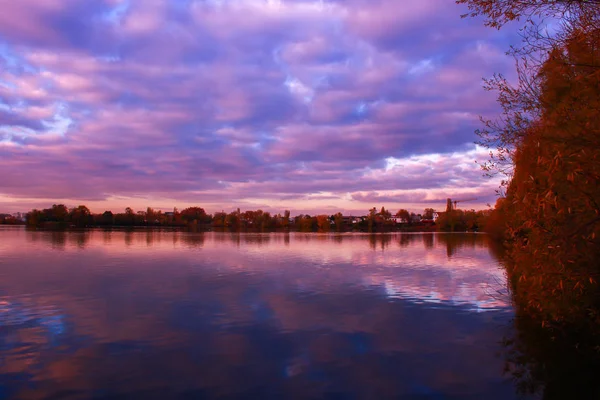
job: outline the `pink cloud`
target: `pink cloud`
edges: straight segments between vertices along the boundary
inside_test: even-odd
[[[0,48],[0,168],[7,176],[0,188],[0,196],[16,199],[64,199],[109,202],[117,198],[145,199],[149,196],[176,202],[206,201],[209,206],[219,209],[219,195],[228,206],[247,204],[285,208],[284,197],[297,209],[363,209],[368,203],[349,198],[376,192],[387,198],[404,198],[414,203],[428,201],[424,193],[458,193],[459,188],[493,193],[493,188],[480,177],[477,168],[457,167],[453,153],[471,157],[477,115],[495,113],[494,97],[481,91],[481,77],[511,69],[511,60],[502,55],[508,40],[459,17],[461,8],[433,1],[407,2],[351,0],[326,2],[290,1],[275,3],[248,1],[213,3],[130,0],[127,4],[115,0],[98,2],[25,0],[8,4],[0,17],[0,32],[6,45]],[[386,171],[386,160],[437,154],[451,162],[411,164],[410,168]],[[392,194],[394,187],[413,192]]]

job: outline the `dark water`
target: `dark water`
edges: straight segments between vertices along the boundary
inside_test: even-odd
[[[415,399],[517,399],[514,382],[503,372],[506,362],[503,341],[513,333],[513,313],[506,291],[506,278],[483,235],[398,234],[383,236],[356,235],[187,233],[179,232],[32,232],[21,229],[0,229],[0,399],[96,399],[297,398],[366,399],[400,398]]]

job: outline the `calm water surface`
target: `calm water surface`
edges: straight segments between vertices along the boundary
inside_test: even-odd
[[[502,341],[511,334],[513,312],[506,291],[506,277],[482,234],[397,234],[389,235],[251,234],[159,232],[33,232],[18,228],[0,228],[0,399],[100,399],[293,398],[372,399],[395,398],[418,399],[517,399],[513,382],[503,372],[506,363]]]

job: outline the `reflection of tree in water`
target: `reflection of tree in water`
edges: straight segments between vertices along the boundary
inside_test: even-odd
[[[494,358],[500,338],[495,327],[488,327],[487,313],[469,313],[448,304],[432,307],[383,295],[378,277],[391,275],[390,268],[370,270],[369,266],[386,266],[394,252],[421,256],[428,243],[440,246],[436,235],[314,235],[292,234],[271,234],[269,248],[261,248],[265,262],[254,268],[244,252],[234,249],[237,242],[265,243],[263,235],[155,231],[151,242],[162,252],[156,254],[146,248],[147,232],[138,230],[133,232],[112,231],[112,246],[134,245],[125,258],[115,260],[112,254],[96,251],[103,240],[102,230],[88,232],[94,245],[88,255],[89,267],[78,268],[86,256],[50,258],[48,266],[33,265],[26,275],[15,265],[12,280],[4,283],[16,293],[40,293],[40,302],[61,311],[63,332],[50,338],[32,334],[32,329],[43,332],[32,320],[10,329],[25,346],[10,363],[0,363],[0,381],[19,375],[19,380],[8,383],[9,398],[49,399],[54,398],[193,398],[244,397],[249,398],[327,398],[334,389],[344,398],[445,398],[465,398],[461,394],[476,393],[469,398],[491,398],[476,394],[494,392],[494,399],[509,399],[488,386],[498,378],[501,360]],[[290,251],[276,252],[291,238],[303,256],[341,245],[358,261],[347,265],[347,257],[325,254],[331,265],[325,270]],[[188,248],[210,243],[220,237],[225,245],[203,248],[204,258]],[[405,238],[415,249],[398,250],[393,242]],[[66,234],[69,250],[81,232]],[[427,270],[415,272],[416,282],[428,278]],[[453,332],[466,332],[473,341],[454,336]],[[511,395],[514,389],[505,385],[504,389]],[[0,348],[4,331],[0,325]],[[449,383],[448,370],[455,375]],[[470,360],[457,366],[456,360]],[[49,241],[37,247],[49,247]],[[232,268],[220,268],[226,262]]]
[[[440,244],[446,246],[448,259],[452,257],[457,253],[457,251],[463,248],[488,248],[488,239],[486,235],[478,234],[471,234],[461,233],[457,234],[449,233],[447,234],[438,234],[436,237]]]
[[[457,234],[447,233],[420,233],[418,234],[402,234],[398,237],[399,247],[403,248],[411,246],[423,245],[425,249],[430,250],[436,247],[446,247],[447,256],[451,259],[461,248],[479,248],[486,249],[489,245],[489,240],[487,235],[481,234],[455,233]]]
[[[271,240],[271,235],[267,234],[252,234],[248,235],[244,235],[243,238],[245,244],[251,244],[261,246],[269,244]]]
[[[201,247],[204,245],[205,239],[205,235],[202,231],[197,233],[185,233],[181,235],[181,242],[190,247]]]
[[[67,245],[80,248],[85,248],[91,238],[92,231],[74,231],[70,232],[62,230],[27,230],[27,241],[32,243],[41,242],[49,243],[53,249],[64,250],[67,246]]]
[[[497,260],[501,261],[505,259],[506,255],[506,248],[503,243],[501,243],[488,237],[487,240],[487,247],[490,255],[496,260]]]
[[[379,247],[382,251],[386,249],[391,243],[392,239],[392,235],[384,234],[373,234],[369,235],[369,244],[372,249],[375,250]]]
[[[152,230],[147,230],[145,233],[146,243],[147,247],[152,247],[156,238],[156,232]]]
[[[600,322],[596,316],[598,311],[588,310],[582,313],[581,306],[582,301],[575,295],[564,296],[557,292],[553,293],[542,291],[540,286],[527,286],[527,291],[518,287],[527,283],[519,276],[508,258],[503,258],[509,272],[509,282],[513,303],[516,309],[516,316],[514,320],[514,334],[504,340],[506,365],[505,370],[515,382],[519,394],[527,396],[532,395],[542,399],[600,399]],[[539,275],[539,279],[556,279],[555,275],[547,278],[548,273]],[[501,255],[503,250],[490,247],[490,251],[494,251]],[[571,309],[571,315],[566,317]]]
[[[230,232],[229,235],[229,240],[230,242],[235,244],[237,248],[238,247],[239,247],[241,243],[241,234],[238,232]]]
[[[277,234],[264,234],[231,232],[177,231],[172,231],[157,229],[131,230],[112,230],[52,231],[27,231],[28,240],[32,242],[43,241],[50,243],[53,248],[62,249],[69,247],[85,248],[92,240],[101,240],[104,245],[124,243],[126,247],[136,245],[144,245],[149,248],[166,241],[175,245],[180,242],[189,246],[203,246],[206,236],[210,234],[210,240],[217,243],[234,243],[238,245],[245,244],[255,246],[264,246],[278,244],[290,245],[292,241],[299,245],[315,241],[336,244],[367,241],[371,249],[386,250],[393,241],[397,241],[399,247],[422,246],[429,250],[439,246],[445,246],[449,257],[453,257],[460,248],[490,248],[486,235],[476,234],[442,234],[430,233],[408,234],[380,234],[358,235],[285,233]]]
[[[67,239],[69,244],[76,247],[80,249],[84,249],[89,242],[91,238],[91,232],[87,231],[74,231],[76,232],[71,232],[67,235]]]
[[[48,232],[51,242],[53,250],[54,249],[63,249],[66,247],[66,243],[67,233],[63,231],[52,231]]]
[[[432,249],[434,246],[434,234],[432,233],[424,233],[422,237],[423,237],[423,242],[426,249]]]
[[[399,243],[400,247],[403,248],[407,247],[416,239],[416,235],[408,235],[402,234],[401,236],[400,234]]]
[[[102,231],[103,244],[108,245],[112,242],[112,231],[107,229]]]
[[[133,238],[134,234],[132,230],[128,230],[124,232],[124,241],[126,246],[129,247],[133,244]]]
[[[344,238],[342,235],[336,235],[334,234],[331,238],[332,241],[337,244],[341,244],[343,242]]]
[[[539,321],[518,311],[514,322],[515,330],[513,337],[505,339],[506,373],[511,375],[515,382],[518,393],[522,395],[535,395],[542,399],[600,399],[600,381],[599,377],[600,367],[600,335],[597,329],[579,326],[564,326],[559,329],[555,328],[542,327]]]

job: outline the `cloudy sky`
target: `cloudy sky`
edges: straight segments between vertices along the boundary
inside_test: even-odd
[[[463,206],[477,209],[494,202],[498,181],[484,178],[475,160],[485,161],[486,151],[475,146],[478,115],[492,116],[498,112],[494,94],[483,92],[481,79],[497,72],[511,74],[513,61],[503,53],[518,39],[511,29],[499,31],[483,27],[481,20],[459,18],[466,8],[445,0],[0,0],[0,211],[22,211],[59,202],[72,206],[85,203],[94,211],[152,207],[166,209],[199,204],[210,212],[237,208],[300,212],[366,212],[371,206],[420,211],[427,207],[445,209],[445,198],[479,198]]]

